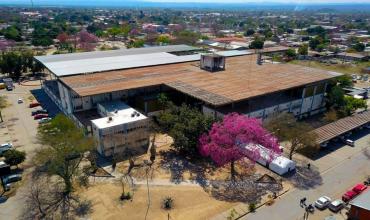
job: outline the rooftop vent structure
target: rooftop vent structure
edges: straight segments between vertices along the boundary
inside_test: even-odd
[[[201,54],[200,67],[201,69],[212,72],[221,71],[225,70],[225,57],[220,55],[214,54],[203,54],[202,56]]]
[[[114,120],[113,119],[112,117],[108,117],[108,122],[107,120],[108,123]]]

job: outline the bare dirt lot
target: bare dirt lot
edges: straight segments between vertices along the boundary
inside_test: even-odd
[[[214,199],[199,186],[150,186],[150,201],[151,203],[148,214],[147,219],[156,220],[160,220],[167,219],[169,212],[171,219],[177,219],[175,220],[186,219],[195,219],[193,220],[209,219],[217,213],[223,212],[236,205],[238,203],[234,203],[219,201]],[[146,185],[139,186],[134,192],[133,201],[120,202],[119,197],[123,191],[119,184],[99,184],[84,191],[83,194],[87,199],[93,200],[93,208],[94,212],[90,215],[92,219],[122,219],[128,217],[127,219],[144,219],[146,212],[148,201]],[[173,207],[170,211],[168,211],[162,208],[162,201],[165,196],[169,196],[174,200]]]

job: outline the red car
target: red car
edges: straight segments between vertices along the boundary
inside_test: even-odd
[[[41,105],[37,102],[32,102],[34,103],[30,103],[29,106],[31,108],[33,108],[39,106]]]
[[[347,202],[351,200],[356,196],[358,195],[358,193],[352,190],[350,190],[346,192],[342,197],[342,201]]]
[[[362,193],[363,191],[367,189],[367,186],[361,183],[360,183],[356,185],[352,188],[352,191],[356,192],[358,194]]]
[[[49,117],[48,114],[38,114],[34,116],[34,120],[45,118]]]

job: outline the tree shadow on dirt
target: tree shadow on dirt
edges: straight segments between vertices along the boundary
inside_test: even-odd
[[[312,189],[317,187],[323,184],[323,180],[317,167],[313,165],[311,165],[308,169],[307,165],[297,164],[296,169],[295,171],[289,174],[285,175],[285,176],[290,183],[295,187],[299,189]]]
[[[196,159],[185,158],[184,156],[173,150],[168,151],[162,151],[160,152],[162,159],[160,163],[161,168],[169,171],[171,175],[170,181],[178,184],[184,181],[184,173],[189,171],[190,178],[201,186],[206,186],[208,183],[206,176],[206,173],[212,173],[215,169],[215,167],[205,160],[196,158]]]
[[[259,183],[255,181],[262,175],[256,174],[254,175],[245,177],[241,177],[237,180],[233,182],[229,180],[221,181],[210,181],[210,183],[206,190],[212,195],[215,199],[223,201],[232,202],[255,203],[259,203],[264,195],[271,193],[277,193],[283,189],[282,185],[279,183]]]

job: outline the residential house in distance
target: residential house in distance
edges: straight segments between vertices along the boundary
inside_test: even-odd
[[[339,75],[338,73],[289,64],[265,63],[259,60],[259,56],[246,50],[232,50],[215,52],[211,54],[199,54],[199,48],[181,45],[93,52],[34,57],[49,70],[51,77],[43,82],[43,88],[59,107],[67,115],[97,138],[100,144],[100,153],[108,155],[114,154],[117,147],[123,150],[138,142],[137,150],[147,140],[148,134],[140,131],[141,135],[128,136],[132,129],[145,130],[146,116],[155,115],[160,109],[157,98],[159,93],[164,93],[177,104],[186,103],[196,107],[204,113],[219,118],[231,112],[236,112],[249,116],[263,119],[278,112],[290,112],[299,117],[304,117],[325,111],[325,101],[324,97],[329,80]],[[122,138],[120,143],[112,141],[111,135]],[[138,116],[131,117],[131,113]],[[122,140],[127,135],[127,140]]]

